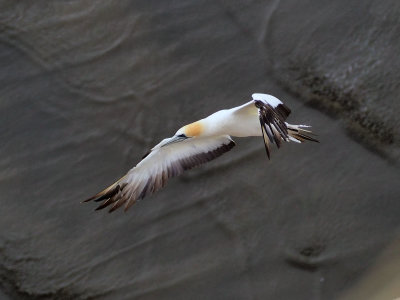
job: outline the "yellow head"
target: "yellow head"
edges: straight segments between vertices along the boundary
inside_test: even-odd
[[[184,135],[187,137],[197,137],[201,135],[204,131],[204,124],[200,121],[198,121],[184,126],[177,131],[176,135]]]

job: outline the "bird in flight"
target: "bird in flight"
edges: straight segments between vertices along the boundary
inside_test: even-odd
[[[95,209],[98,210],[110,206],[110,213],[125,204],[125,211],[139,200],[156,192],[166,185],[168,179],[179,175],[187,170],[212,160],[231,150],[236,144],[230,137],[262,136],[268,158],[270,158],[270,144],[274,144],[279,148],[283,142],[294,142],[301,143],[307,140],[317,142],[311,131],[304,129],[311,126],[303,125],[293,125],[285,122],[291,110],[276,97],[265,94],[256,93],[252,95],[252,100],[238,107],[218,111],[205,118],[182,127],[171,137],[163,140],[149,151],[135,167],[113,184],[84,202],[93,200],[97,202],[102,201],[101,205]]]

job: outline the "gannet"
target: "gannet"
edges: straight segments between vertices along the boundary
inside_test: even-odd
[[[291,110],[277,98],[268,94],[256,93],[252,95],[252,100],[240,106],[229,109],[220,110],[203,119],[184,126],[177,131],[174,136],[164,139],[150,150],[135,167],[113,184],[97,194],[84,201],[103,201],[101,205],[96,208],[97,211],[111,205],[109,212],[113,211],[125,204],[125,211],[139,200],[156,192],[166,185],[168,179],[179,175],[187,170],[212,160],[231,150],[236,145],[230,136],[239,137],[262,136],[268,158],[270,160],[270,143],[275,145],[279,148],[283,142],[294,142],[301,143],[307,141],[319,142],[310,135],[315,135],[310,131],[303,128],[311,127],[307,125],[293,125],[285,122]]]

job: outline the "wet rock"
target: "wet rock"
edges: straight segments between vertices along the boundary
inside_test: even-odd
[[[273,1],[145,1],[101,1],[27,2],[3,1],[0,5],[0,192],[0,286],[2,293],[13,299],[295,299],[333,299],[357,282],[386,245],[398,237],[400,180],[398,169],[347,134],[341,120],[360,127],[358,136],[378,142],[377,149],[395,161],[398,141],[397,63],[397,1],[352,3],[348,1]],[[268,92],[280,98],[293,110],[288,122],[310,124],[319,135],[320,144],[288,145],[273,151],[271,161],[267,161],[262,141],[256,138],[236,139],[237,147],[221,158],[171,181],[160,193],[139,203],[126,213],[94,213],[94,206],[79,203],[121,176],[135,164],[147,150],[181,126],[221,109],[239,105],[248,100],[252,92]],[[314,103],[315,109],[303,103]]]

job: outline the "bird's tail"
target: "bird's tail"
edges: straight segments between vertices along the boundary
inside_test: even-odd
[[[294,125],[286,123],[288,131],[289,139],[292,141],[300,143],[307,141],[319,142],[316,138],[312,137],[317,135],[311,131],[303,128],[308,128],[312,126],[304,125]]]

